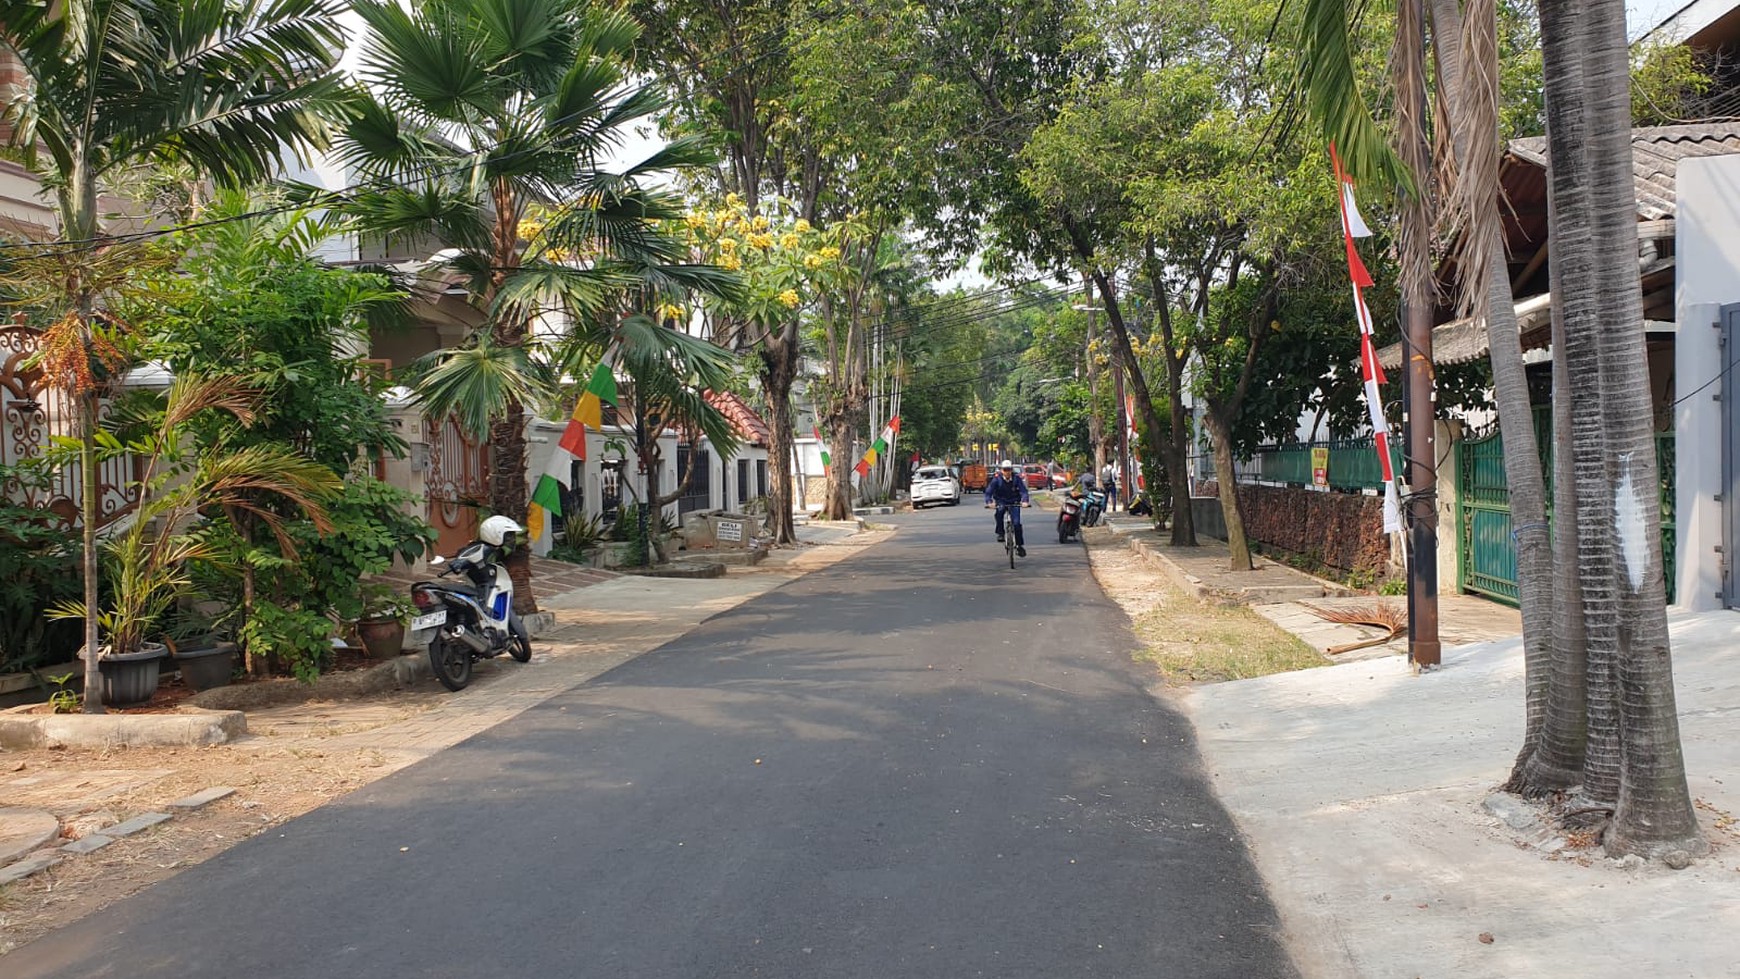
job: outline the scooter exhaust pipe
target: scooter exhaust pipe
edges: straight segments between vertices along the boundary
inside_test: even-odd
[[[486,641],[469,630],[461,627],[453,630],[452,636],[462,641],[475,653],[486,653],[490,645]]]

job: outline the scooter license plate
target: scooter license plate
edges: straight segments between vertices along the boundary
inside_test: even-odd
[[[446,623],[447,617],[447,609],[442,609],[413,618],[410,627],[412,631],[437,627]]]

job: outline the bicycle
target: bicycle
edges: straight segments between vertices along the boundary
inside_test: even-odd
[[[1004,541],[1010,569],[1014,569],[1016,565],[1017,548],[1015,528],[1020,525],[1019,509],[1023,507],[1030,507],[1032,503],[1023,503],[1019,507],[1005,504],[986,504],[987,509],[996,509],[1000,511],[1007,511],[1005,527]]]

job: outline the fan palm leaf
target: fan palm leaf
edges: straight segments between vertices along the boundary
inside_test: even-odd
[[[416,399],[430,418],[455,417],[468,436],[481,439],[488,433],[491,421],[505,413],[512,404],[537,403],[545,394],[524,347],[502,345],[481,334],[473,345],[436,351],[416,364]]]

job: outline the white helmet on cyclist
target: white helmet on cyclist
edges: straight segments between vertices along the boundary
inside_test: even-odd
[[[1000,464],[998,468],[1005,471],[1013,471],[1013,465],[1012,461],[1005,459]]]
[[[493,546],[501,546],[510,535],[523,533],[526,529],[509,517],[499,515],[489,517],[481,523],[479,530],[480,539]]]

